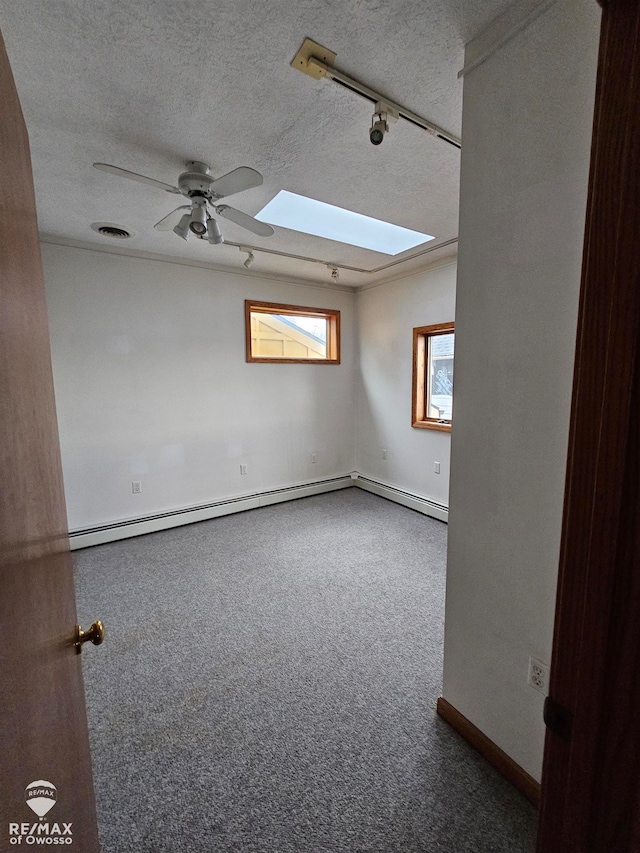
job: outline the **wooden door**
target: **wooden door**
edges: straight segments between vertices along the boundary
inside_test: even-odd
[[[48,836],[66,841],[62,848],[89,853],[99,852],[81,665],[73,643],[76,616],[54,398],[48,330],[28,138],[5,49],[0,36],[0,610],[0,850],[7,851],[33,844],[25,835]],[[36,789],[25,790],[36,781]]]
[[[558,733],[547,731],[538,844],[538,853],[638,853],[640,849],[640,88],[640,5],[637,0],[608,0],[603,11],[577,344],[550,695],[566,718]]]

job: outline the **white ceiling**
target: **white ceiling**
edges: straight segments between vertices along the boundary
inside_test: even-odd
[[[134,232],[134,237],[117,247],[241,269],[244,256],[237,248],[178,238],[173,232],[155,232],[152,225],[180,202],[180,197],[93,170],[93,161],[107,162],[174,184],[188,159],[207,161],[216,177],[244,164],[264,174],[264,186],[230,197],[229,203],[253,215],[282,188],[437,236],[433,246],[457,236],[459,151],[400,119],[380,146],[372,146],[367,135],[372,113],[371,103],[327,80],[316,81],[289,66],[306,36],[337,52],[336,67],[456,135],[460,135],[462,82],[456,76],[463,63],[463,46],[512,3],[506,0],[287,0],[221,2],[160,0],[0,0],[0,21],[30,135],[40,229],[45,239],[86,241],[114,248],[114,241],[91,232],[91,222],[112,222]],[[392,257],[279,228],[271,239],[259,238],[223,219],[222,230],[228,240],[367,269],[387,264]],[[253,271],[330,282],[329,269],[320,265],[257,253]],[[451,245],[375,275],[340,271],[340,284],[356,286],[416,268],[452,251]]]

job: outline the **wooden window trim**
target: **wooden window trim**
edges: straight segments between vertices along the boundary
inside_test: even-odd
[[[333,309],[322,309],[286,304],[245,300],[245,323],[246,361],[250,363],[327,364],[340,364],[341,360],[340,335],[340,311]],[[267,357],[256,357],[252,355],[251,344],[251,313],[278,314],[318,317],[327,320],[327,358],[308,359]]]
[[[413,428],[434,430],[447,432],[451,432],[451,422],[442,423],[436,419],[426,417],[425,413],[426,405],[426,374],[427,338],[455,332],[455,322],[416,327],[413,330],[413,367],[411,424]]]

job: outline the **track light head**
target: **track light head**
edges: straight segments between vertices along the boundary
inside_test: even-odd
[[[331,276],[333,281],[336,282],[339,280],[339,271],[337,267],[333,267],[331,270]]]
[[[378,101],[375,105],[371,127],[369,131],[369,135],[371,143],[376,146],[381,144],[384,138],[385,134],[389,132],[389,122],[397,121],[398,117],[398,112],[382,101]]]
[[[388,132],[388,126],[387,122],[379,117],[380,116],[375,114],[372,118],[372,125],[369,132],[370,140],[373,145],[380,145],[384,138],[385,133]]]
[[[255,260],[255,256],[254,256],[253,252],[249,252],[246,260],[245,260],[243,265],[248,269],[252,266]]]
[[[190,227],[191,217],[191,213],[185,213],[181,218],[179,222],[173,229],[174,233],[186,241],[189,237],[191,233]]]
[[[211,245],[224,243],[224,239],[217,221],[212,218],[208,218],[206,226],[207,239]]]
[[[206,202],[193,202],[189,224],[190,231],[200,237],[204,236],[207,231],[207,219]]]

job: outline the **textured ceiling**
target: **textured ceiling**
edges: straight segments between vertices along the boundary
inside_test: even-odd
[[[171,232],[155,232],[152,225],[180,202],[180,197],[93,170],[93,161],[107,162],[174,184],[187,159],[204,160],[218,176],[242,164],[262,172],[265,185],[229,198],[229,203],[253,215],[282,188],[437,236],[433,245],[457,236],[459,151],[401,120],[394,124],[381,146],[372,146],[367,136],[372,114],[371,103],[327,80],[316,81],[288,65],[306,36],[337,52],[336,67],[456,135],[460,135],[462,82],[457,79],[465,44],[510,4],[509,0],[290,0],[220,2],[149,0],[145,3],[126,0],[0,0],[0,21],[30,135],[40,230],[46,239],[87,241],[113,247],[115,242],[90,231],[90,222],[113,222],[135,233],[125,248],[242,269],[244,257],[236,248],[180,239]],[[220,223],[226,239],[371,270],[389,262],[390,256],[280,229],[270,239],[258,238],[228,221]],[[253,270],[313,280],[331,281],[325,266],[258,254]],[[439,251],[375,275],[341,271],[340,283],[354,286],[412,269],[437,256]]]

